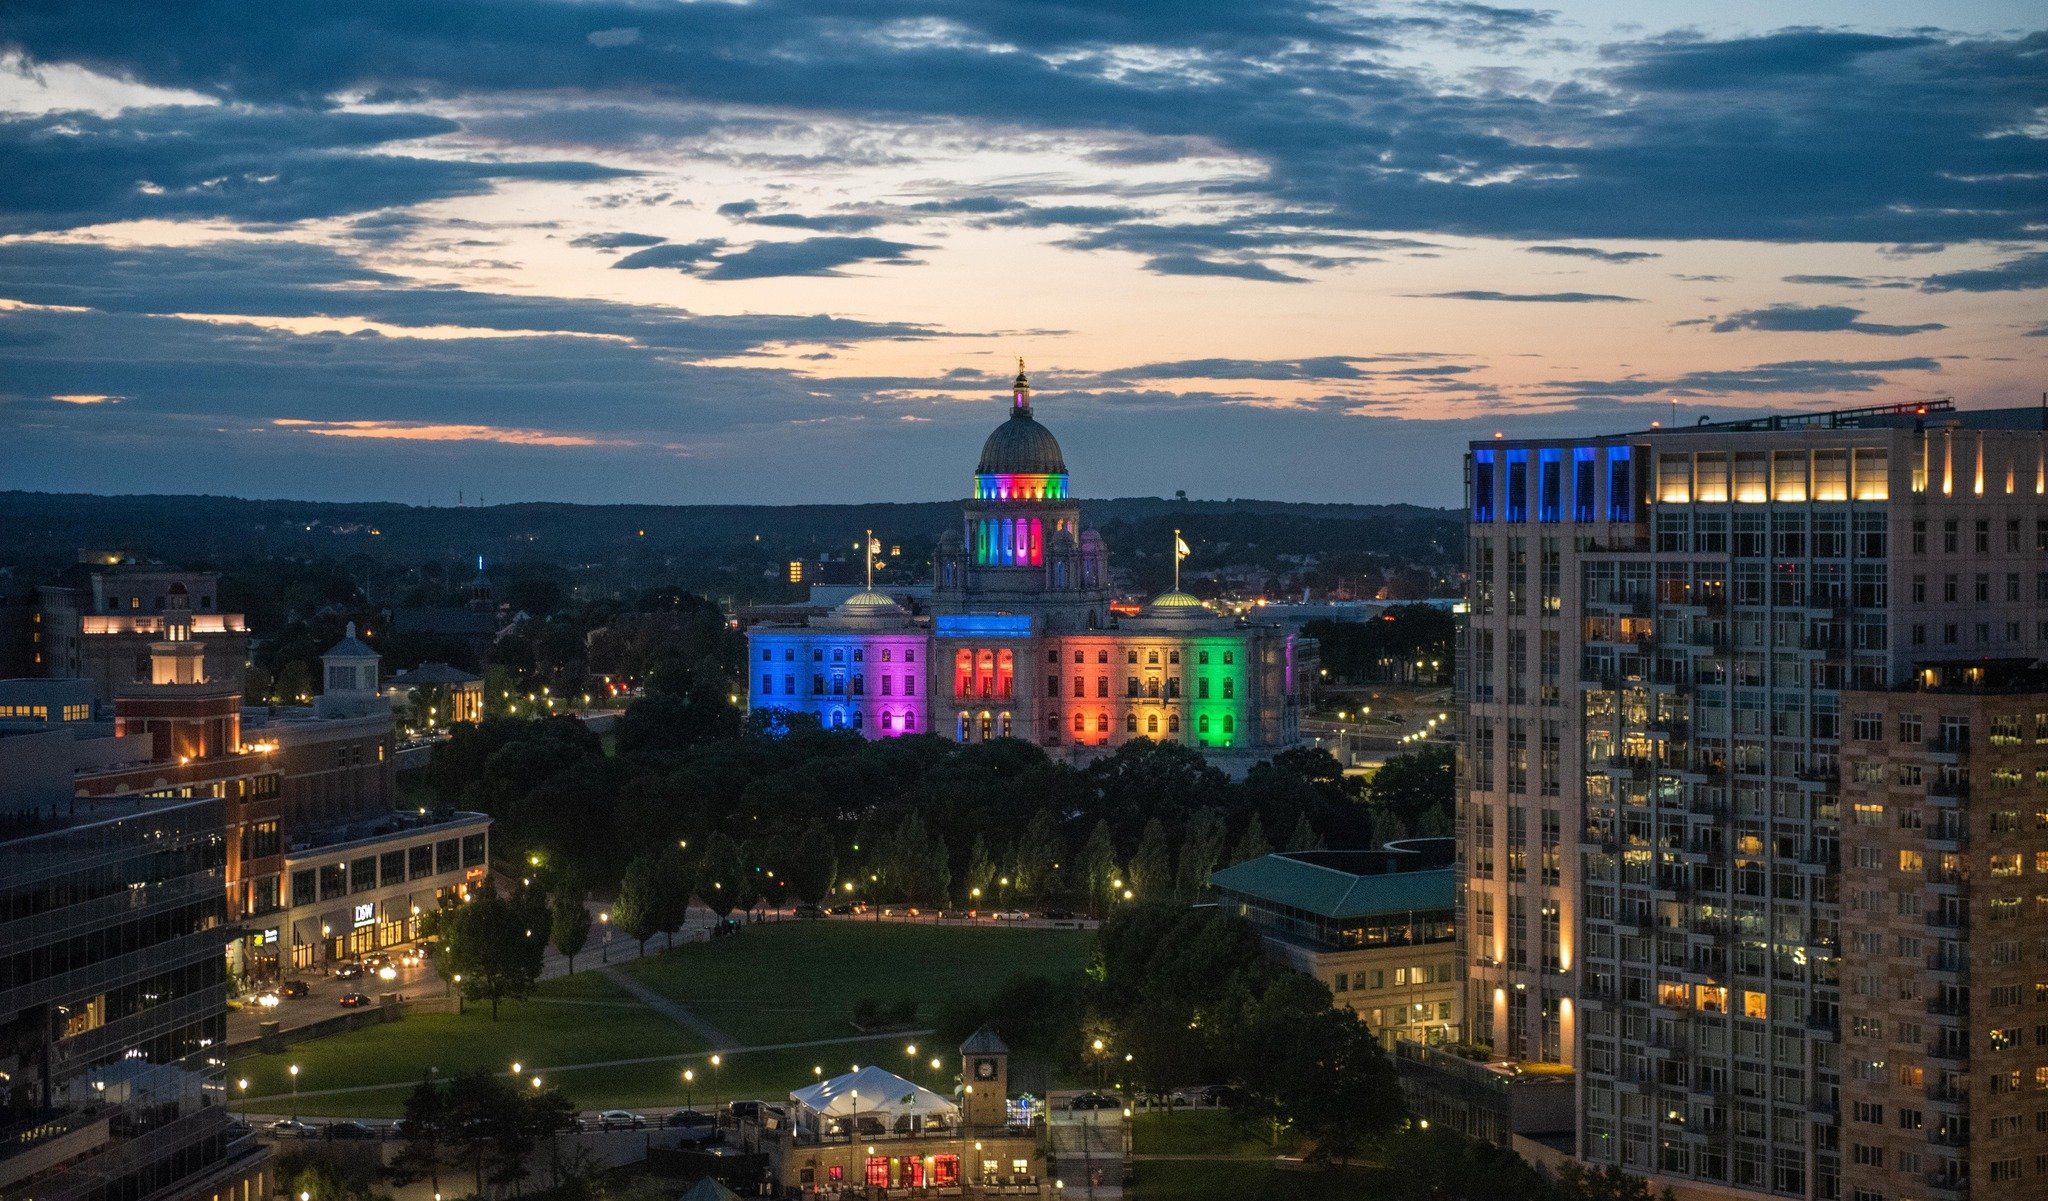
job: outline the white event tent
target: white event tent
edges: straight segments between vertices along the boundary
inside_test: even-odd
[[[857,1130],[882,1134],[905,1134],[956,1126],[960,1107],[952,1100],[874,1065],[869,1065],[791,1092],[790,1098],[799,1105],[799,1122],[814,1133],[851,1134]]]

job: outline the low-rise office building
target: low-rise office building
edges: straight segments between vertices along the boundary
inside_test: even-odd
[[[244,935],[260,967],[307,969],[418,939],[420,917],[462,897],[486,880],[490,817],[468,812],[410,813],[392,812],[349,825],[327,827],[291,841],[283,857],[284,905],[274,912],[249,914]]]
[[[1397,1038],[1428,1044],[1460,1041],[1462,1034],[1462,989],[1456,921],[1455,841],[1444,838],[1408,840],[1370,851],[1315,851],[1272,854],[1221,869],[1209,879],[1220,902],[1258,928],[1271,959],[1323,981],[1331,990],[1335,1003],[1370,1024],[1390,1048]]]

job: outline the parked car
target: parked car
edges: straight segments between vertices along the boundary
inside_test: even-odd
[[[1025,911],[998,911],[991,915],[995,921],[1024,921],[1029,920],[1031,915]]]
[[[1069,1109],[1075,1111],[1083,1111],[1121,1108],[1121,1102],[1114,1097],[1100,1092],[1086,1092],[1075,1096],[1070,1102]]]
[[[298,979],[291,979],[281,983],[276,991],[284,999],[298,999],[306,997],[311,989],[306,981]]]
[[[824,917],[824,912],[818,904],[803,903],[796,906],[794,910],[794,916],[800,919],[818,919]]]
[[[601,1113],[598,1120],[600,1128],[604,1130],[635,1130],[644,1128],[647,1120],[640,1115],[621,1110],[612,1110]]]
[[[1062,909],[1047,909],[1042,915],[1046,920],[1061,921],[1073,920],[1075,916],[1073,912]]]
[[[345,962],[336,967],[332,973],[334,979],[345,980],[360,978],[364,973],[364,969],[360,964],[352,962]]]
[[[271,1123],[267,1129],[273,1137],[286,1138],[302,1138],[314,1136],[320,1130],[318,1126],[290,1118],[286,1118]]]
[[[377,1137],[377,1132],[363,1122],[352,1120],[335,1121],[328,1125],[325,1134],[330,1139],[372,1139]]]
[[[663,1125],[672,1128],[707,1128],[715,1126],[716,1120],[713,1115],[692,1109],[681,1109],[668,1114],[663,1120]]]
[[[734,1120],[757,1121],[761,1119],[764,1111],[768,1106],[766,1102],[758,1100],[738,1100],[730,1103],[727,1108],[729,1114]]]
[[[830,907],[828,912],[833,915],[838,916],[842,916],[851,915],[857,912],[856,906],[852,904],[840,904]]]
[[[338,1004],[343,1007],[354,1008],[366,1006],[371,1003],[370,998],[366,995],[359,992],[351,992],[341,995],[338,999]]]

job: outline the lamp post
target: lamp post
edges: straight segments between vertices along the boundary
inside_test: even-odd
[[[682,1074],[686,1092],[686,1109],[694,1110],[693,1095],[694,1073],[693,1069],[685,1069]]]
[[[722,1066],[722,1057],[718,1054],[712,1054],[709,1059],[714,1075],[714,1086],[713,1097],[714,1111],[717,1107],[716,1098],[719,1094],[719,1070]]]
[[[291,1082],[293,1101],[293,1111],[292,1120],[297,1124],[299,1113],[298,1080],[299,1080],[300,1068],[298,1064],[292,1063],[288,1069]]]

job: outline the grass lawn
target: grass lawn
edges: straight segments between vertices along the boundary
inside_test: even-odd
[[[900,1041],[894,1038],[811,1049],[727,1052],[716,1070],[708,1064],[708,1052],[698,1051],[666,1061],[595,1068],[543,1071],[544,1079],[584,1110],[612,1108],[645,1109],[677,1107],[688,1101],[701,1108],[738,1099],[778,1099],[816,1079],[815,1066],[827,1077],[847,1071],[853,1063],[885,1062],[890,1052],[900,1053]],[[399,1115],[417,1074],[405,1083],[385,1089],[301,1098],[299,1113],[324,1118],[391,1118]],[[287,1089],[285,1097],[251,1103],[251,1112],[286,1114],[292,1108]],[[942,1078],[930,1072],[919,1073],[917,1082],[948,1092],[957,1069],[950,1064]],[[697,1074],[687,1093],[680,1074],[686,1067]],[[312,1068],[302,1055],[302,1079],[311,1079]],[[666,1054],[659,1049],[642,1049],[638,1055]],[[317,1044],[307,1044],[293,1051],[303,1051]]]
[[[1368,1170],[1351,1169],[1313,1171],[1283,1167],[1270,1162],[1234,1161],[1135,1161],[1132,1201],[1294,1201],[1310,1197],[1318,1201],[1399,1201],[1395,1194],[1379,1184],[1376,1174]]]
[[[919,999],[918,1026],[932,1024],[949,998],[985,996],[1019,973],[1054,975],[1084,966],[1094,944],[1091,931],[924,925],[838,919],[748,926],[739,937],[680,947],[674,952],[627,965],[626,970],[747,1045],[849,1036],[856,1033],[848,1021],[854,1001],[866,995],[883,1002],[912,997]]]
[[[432,1066],[447,1075],[480,1067],[504,1072],[514,1060],[543,1073],[558,1065],[692,1052],[703,1044],[667,1019],[647,1009],[600,976],[578,972],[577,976],[543,982],[530,1000],[503,1002],[500,1020],[492,1022],[488,1005],[470,1005],[465,1013],[420,1014],[299,1044],[278,1055],[260,1055],[234,1062],[230,1075],[250,1080],[249,1098],[290,1094],[289,1064],[299,1064],[302,1092],[388,1083],[410,1087]],[[304,1113],[339,1113],[367,1093],[302,1099]],[[260,1102],[253,1108],[272,1113],[286,1102]]]
[[[1284,1132],[1277,1148],[1256,1131],[1238,1127],[1226,1110],[1204,1108],[1141,1112],[1133,1119],[1133,1150],[1135,1154],[1225,1156],[1254,1160],[1295,1152],[1298,1140]]]
[[[959,1066],[949,1047],[939,1051],[943,1069],[911,1068],[901,1034],[819,1048],[727,1052],[712,1070],[704,1043],[591,970],[580,970],[574,977],[545,981],[530,1000],[505,1003],[496,1024],[482,1005],[461,1014],[424,1014],[299,1044],[281,1055],[249,1057],[230,1065],[230,1079],[249,1079],[247,1110],[260,1113],[292,1113],[288,1064],[300,1064],[298,1114],[320,1117],[393,1117],[429,1065],[446,1075],[479,1067],[504,1072],[515,1059],[585,1108],[676,1106],[685,1100],[682,1070],[697,1072],[692,1098],[698,1103],[746,1098],[776,1099],[815,1079],[875,1061],[942,1093],[950,1091]],[[747,1045],[853,1037],[848,1018],[854,998],[920,998],[919,1026],[929,1025],[949,997],[986,995],[1020,971],[1054,973],[1080,967],[1092,948],[1092,933],[824,921],[753,925],[737,938],[692,945],[623,967],[662,992],[676,998]],[[653,1057],[657,1062],[581,1068],[566,1066]]]

